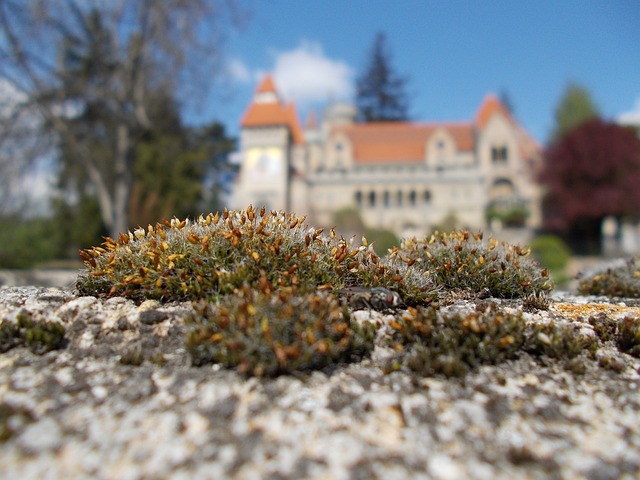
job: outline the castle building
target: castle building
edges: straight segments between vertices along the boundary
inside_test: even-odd
[[[486,95],[473,120],[456,122],[379,122],[359,124],[355,122],[356,110],[351,104],[334,104],[326,109],[321,123],[311,118],[304,129],[300,124],[294,106],[281,101],[271,76],[267,75],[260,84],[241,121],[239,174],[234,185],[233,208],[244,208],[249,204],[306,215],[313,225],[333,226],[335,213],[346,208],[357,209],[367,227],[390,229],[400,237],[422,235],[448,222],[460,227],[494,231],[504,226],[529,230],[541,225],[541,187],[535,182],[542,160],[540,147],[494,95]]]

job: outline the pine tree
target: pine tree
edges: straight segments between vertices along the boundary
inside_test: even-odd
[[[356,104],[358,112],[357,117],[359,122],[392,121],[401,121],[408,119],[408,100],[405,90],[407,79],[397,74],[392,67],[390,54],[386,44],[386,35],[379,31],[374,40],[369,59],[367,69],[358,77],[356,87]]]

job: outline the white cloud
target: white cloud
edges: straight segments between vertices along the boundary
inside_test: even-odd
[[[232,79],[241,83],[246,84],[251,83],[254,79],[249,69],[245,63],[241,59],[235,58],[230,60],[227,66],[228,73]]]
[[[294,101],[300,106],[331,100],[345,100],[351,96],[353,89],[352,81],[354,74],[352,68],[342,61],[329,58],[325,55],[320,43],[303,41],[298,47],[292,50],[275,53],[275,64],[272,72],[277,86],[284,98]]]
[[[631,125],[640,125],[640,97],[637,97],[634,109],[628,112],[623,113],[618,116],[618,122],[622,124]]]

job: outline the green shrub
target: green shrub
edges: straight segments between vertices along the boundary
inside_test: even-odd
[[[629,258],[624,264],[608,268],[603,271],[596,272],[581,279],[578,288],[581,293],[585,294],[615,296],[636,298],[640,298],[640,261],[636,258]]]
[[[566,267],[572,256],[572,252],[562,239],[553,235],[542,235],[535,238],[530,245],[533,257],[537,259],[542,266],[550,270],[553,278],[557,283],[564,283],[570,279],[565,272]]]
[[[0,268],[19,269],[33,267],[38,264],[58,258],[61,254],[61,246],[64,242],[63,238],[64,234],[62,230],[57,228],[53,219],[43,218],[24,219],[17,215],[0,217]]]
[[[190,318],[193,328],[185,344],[196,365],[214,362],[230,368],[235,368],[239,373],[257,376],[273,376],[299,371],[317,370],[340,363],[360,359],[372,350],[376,327],[369,323],[359,326],[331,294],[312,294],[297,296],[282,292],[277,294],[245,288],[231,296],[226,297],[217,305],[205,302],[196,303],[196,313]]]
[[[544,235],[536,237],[531,243],[530,246],[533,256],[539,261],[541,265],[553,271],[561,271],[565,269],[572,255],[571,251],[564,241],[559,237],[552,235]]]
[[[382,256],[386,255],[390,248],[400,246],[400,239],[391,231],[386,229],[366,228],[364,234],[367,240],[372,243],[376,254]]]
[[[506,227],[521,227],[525,225],[527,219],[530,215],[528,208],[524,206],[515,206],[508,208],[501,207],[496,205],[494,205],[486,209],[485,216],[487,221],[498,220]]]
[[[400,249],[393,250],[389,256],[401,259],[409,265],[429,271],[436,285],[448,290],[485,294],[501,298],[524,298],[530,295],[551,290],[554,286],[550,279],[548,270],[539,268],[536,262],[529,258],[529,249],[490,238],[486,243],[481,234],[473,234],[467,231],[454,231],[448,234],[437,232],[420,240],[413,238],[404,241]]]

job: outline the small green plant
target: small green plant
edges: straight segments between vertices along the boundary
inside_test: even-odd
[[[391,369],[407,368],[422,375],[442,374],[446,376],[461,376],[480,365],[487,364],[496,364],[515,356],[525,342],[525,323],[521,313],[509,313],[499,310],[494,304],[485,309],[468,313],[444,313],[432,307],[426,308],[410,308],[401,316],[390,323],[391,331],[390,346],[397,352],[390,364]]]
[[[489,295],[500,298],[523,298],[529,295],[551,290],[553,286],[548,270],[540,268],[535,261],[529,258],[530,249],[517,245],[513,245],[490,238],[488,242],[483,242],[482,234],[473,234],[467,231],[454,231],[448,234],[437,232],[420,240],[413,238],[404,241],[400,249],[391,250],[390,256],[400,259],[409,265],[429,271],[436,285],[449,290],[479,294],[485,292]]]
[[[640,262],[638,258],[630,258],[621,265],[609,268],[603,271],[596,272],[580,280],[578,289],[581,293],[586,294],[599,295],[640,298]]]
[[[332,229],[328,234],[303,224],[306,218],[280,212],[255,211],[251,206],[246,210],[203,216],[194,221],[176,220],[123,234],[116,240],[107,237],[102,246],[82,251],[81,256],[87,268],[78,278],[76,286],[80,294],[111,296],[116,295],[164,300],[183,300],[221,297],[244,286],[275,291],[286,290],[301,294],[352,286],[380,286],[397,290],[406,302],[415,303],[433,299],[436,291],[426,272],[402,277],[404,270],[398,264],[382,262],[370,246],[359,246],[336,236]]]
[[[224,297],[217,306],[204,301],[196,304],[196,311],[190,319],[193,329],[188,336],[186,345],[195,365],[214,362],[236,370],[242,374],[257,376],[274,376],[299,371],[310,371],[361,358],[372,350],[375,328],[372,324],[358,325],[331,294],[308,294],[300,297],[286,292],[273,293],[266,289],[262,291],[244,288],[232,296]]]
[[[23,310],[18,312],[15,322],[5,319],[0,324],[0,354],[16,347],[26,347],[32,352],[40,355],[56,349],[62,348],[65,343],[65,330],[63,326],[57,323],[33,319],[32,314]]]

